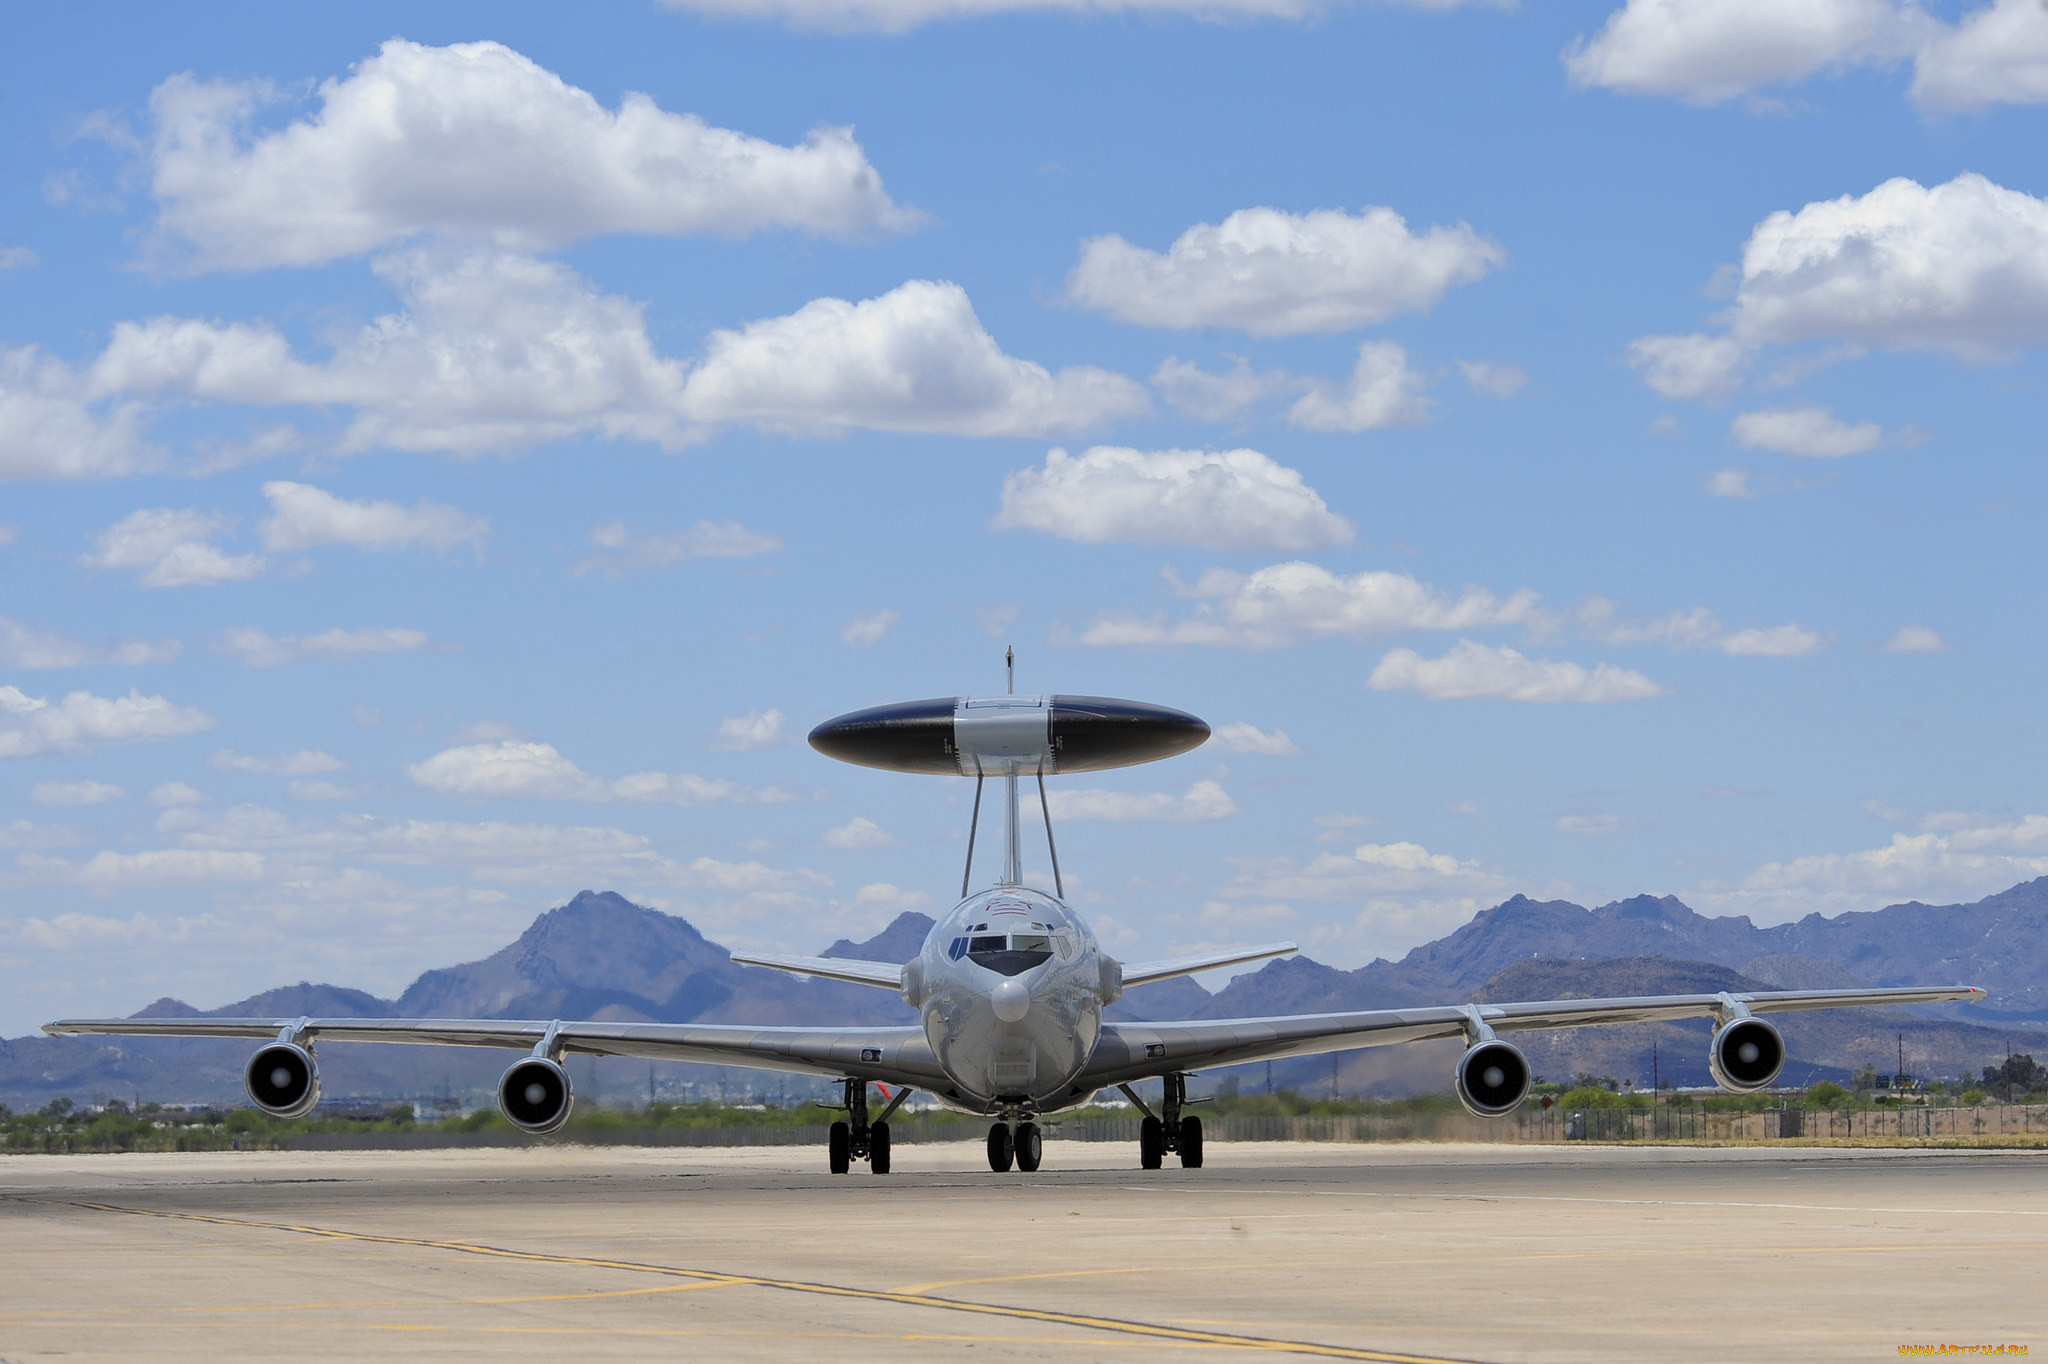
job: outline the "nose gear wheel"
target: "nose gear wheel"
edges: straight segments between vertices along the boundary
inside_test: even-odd
[[[991,1170],[1003,1174],[1011,1169],[1016,1154],[1009,1125],[999,1122],[991,1126],[987,1139],[987,1153]]]
[[[1035,1172],[1040,1168],[1042,1156],[1042,1132],[1036,1123],[1024,1122],[1015,1127],[1012,1142],[1017,1169],[1026,1173]]]

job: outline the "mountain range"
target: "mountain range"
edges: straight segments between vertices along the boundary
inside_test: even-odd
[[[1109,1012],[1121,1019],[1250,1017],[1493,999],[1953,982],[1979,984],[1991,992],[1981,1005],[1893,1011],[1829,1011],[1782,1018],[1793,1060],[1787,1079],[1842,1078],[1865,1066],[1890,1072],[1902,1050],[1909,1072],[1968,1075],[2014,1048],[2047,1050],[2048,877],[1963,905],[1906,904],[1760,929],[1743,917],[1703,917],[1673,897],[1640,896],[1594,908],[1515,896],[1400,959],[1344,971],[1301,957],[1274,961],[1212,993],[1186,978],[1133,990]],[[206,1011],[166,997],[137,1016],[280,1016],[545,1017],[784,1024],[910,1023],[916,1016],[893,993],[739,966],[684,919],[633,904],[615,893],[586,892],[538,917],[518,940],[482,960],[425,972],[394,1000],[339,986],[301,982]],[[30,1038],[0,1041],[0,1101],[22,1108],[61,1095],[208,1101],[238,1096],[246,1045],[185,1040]],[[1535,1034],[1523,1040],[1539,1073],[1561,1078],[1587,1073],[1704,1084],[1707,1024],[1701,1022]],[[326,1093],[394,1095],[488,1091],[506,1060],[502,1054],[428,1047],[331,1047],[321,1063]],[[1250,1069],[1238,1082],[1371,1093],[1444,1088],[1457,1048],[1450,1043],[1347,1053]],[[808,1092],[808,1081],[679,1064],[628,1074],[626,1064],[579,1062],[578,1091],[621,1098],[686,1081],[730,1083],[737,1091]],[[907,912],[870,940],[834,942],[823,955],[901,963],[916,953],[933,921]]]

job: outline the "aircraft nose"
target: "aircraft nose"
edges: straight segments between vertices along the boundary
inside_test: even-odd
[[[992,1007],[997,1019],[1007,1023],[1021,1022],[1027,1015],[1030,1003],[1030,992],[1022,982],[1014,979],[1005,979],[994,987],[991,996]]]

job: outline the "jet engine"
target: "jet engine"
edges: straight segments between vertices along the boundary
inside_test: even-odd
[[[1532,1074],[1525,1056],[1514,1045],[1498,1040],[1487,1040],[1472,1046],[1461,1059],[1457,1067],[1455,1088],[1460,1101],[1467,1110],[1476,1116],[1492,1118],[1506,1115],[1520,1104],[1529,1090]]]
[[[573,1105],[568,1072],[558,1062],[539,1056],[529,1056],[510,1067],[501,1080],[498,1095],[500,1111],[513,1125],[533,1135],[548,1135],[560,1129],[568,1120]]]
[[[295,1043],[279,1041],[259,1049],[249,1061],[245,1074],[245,1086],[250,1099],[259,1109],[273,1117],[291,1119],[303,1116],[316,1106],[321,1094],[316,1062],[310,1050]]]
[[[1769,1086],[1779,1075],[1787,1058],[1782,1036],[1774,1026],[1760,1019],[1749,1017],[1731,1021],[1717,1031],[1712,1042],[1709,1060],[1711,1075],[1722,1089],[1737,1093],[1753,1092]]]

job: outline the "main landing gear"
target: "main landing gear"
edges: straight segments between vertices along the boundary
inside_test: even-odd
[[[831,1174],[846,1174],[854,1160],[867,1160],[874,1175],[885,1175],[891,1171],[890,1131],[887,1119],[914,1091],[901,1089],[891,1100],[877,1119],[870,1123],[867,1102],[867,1084],[864,1080],[848,1079],[844,1081],[844,1100],[842,1104],[823,1106],[845,1110],[848,1119],[832,1122],[828,1132],[828,1161]]]
[[[997,1173],[1008,1172],[1013,1165],[1022,1172],[1036,1172],[1041,1166],[1043,1135],[1036,1122],[1025,1120],[1014,1123],[998,1122],[991,1126],[987,1140],[987,1151],[990,1168]]]
[[[1184,1074],[1174,1073],[1163,1077],[1162,1115],[1154,1115],[1129,1085],[1119,1085],[1122,1091],[1143,1116],[1140,1129],[1140,1162],[1143,1169],[1160,1169],[1167,1153],[1177,1153],[1183,1168],[1200,1168],[1203,1163],[1203,1132],[1200,1117],[1182,1115],[1181,1110],[1187,1103]]]

